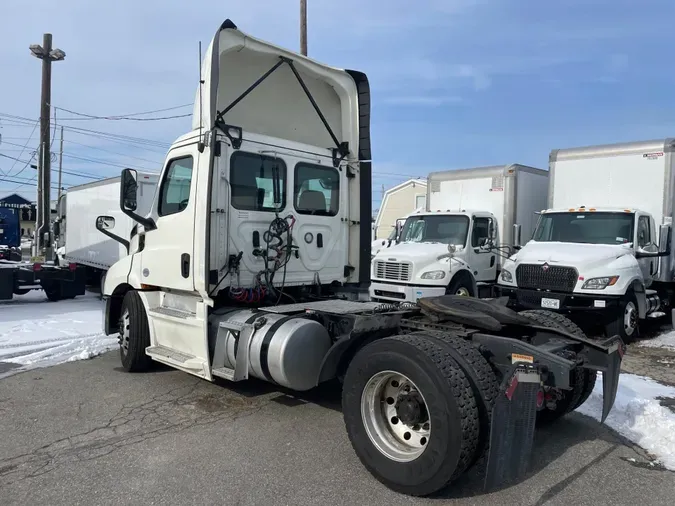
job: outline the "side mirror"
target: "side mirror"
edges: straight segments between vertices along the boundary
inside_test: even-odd
[[[659,242],[658,249],[659,253],[665,256],[670,254],[670,244],[671,236],[670,238],[671,229],[670,225],[666,224],[662,224],[659,228]]]
[[[137,208],[137,191],[138,187],[137,178],[137,171],[135,170],[126,168],[122,170],[121,178],[120,193],[121,191],[120,200],[122,210],[130,211],[134,212]]]
[[[513,247],[517,249],[522,247],[521,238],[521,225],[519,224],[514,224],[513,227]]]
[[[55,237],[56,236],[60,236],[60,224],[58,221],[53,224],[53,229]]]
[[[114,228],[115,224],[115,218],[110,216],[98,216],[96,220],[96,229],[100,231],[105,230],[110,230]]]
[[[145,227],[146,231],[155,229],[156,225],[153,219],[144,217],[136,214],[137,204],[137,194],[138,186],[136,170],[125,168],[121,173],[120,196],[120,209],[128,216]],[[106,228],[98,229],[104,233]],[[114,218],[113,225],[114,227]]]
[[[496,237],[496,229],[495,225],[494,220],[490,219],[488,226],[488,237],[487,239],[494,241]]]

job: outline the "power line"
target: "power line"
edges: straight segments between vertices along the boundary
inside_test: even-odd
[[[70,126],[64,126],[64,130],[91,134],[96,134],[105,138],[116,139],[126,141],[130,143],[136,143],[161,148],[168,148],[172,144],[151,139],[129,136],[96,130]],[[0,117],[6,117],[13,121],[17,122],[24,125],[32,125],[35,120],[28,118],[0,112]]]
[[[39,123],[39,120],[34,123],[33,128],[26,142],[22,147],[19,156],[20,157],[23,153],[30,142]],[[17,162],[16,160],[15,160],[12,165],[6,173],[2,170],[2,175],[9,175],[14,168]],[[27,167],[23,166],[25,167],[18,172],[20,173]]]
[[[83,157],[63,152],[63,156],[79,160],[106,165],[114,167],[123,168],[134,168],[138,170],[145,171],[151,171],[154,169],[147,167],[142,167],[127,165],[122,165],[94,158]],[[148,162],[161,166],[162,162],[148,160]],[[10,142],[6,142],[7,145],[18,146],[20,145],[15,143]]]
[[[139,116],[183,108],[194,106],[190,103],[177,106],[154,110],[121,115],[93,115],[79,112],[60,107],[54,106],[54,109],[58,109],[81,117],[83,118],[63,118],[60,120],[76,120],[80,119],[87,120],[124,120],[149,121],[178,118],[186,117],[192,115],[192,113],[187,114],[152,118],[135,118]]]
[[[76,172],[69,170],[62,170],[62,173],[76,176],[88,178],[96,180],[104,179],[107,176],[103,176],[89,173],[81,172]],[[11,159],[16,160],[22,163],[30,164],[30,160],[26,162],[15,157],[14,157],[0,153],[0,156]],[[18,172],[16,175],[12,175],[11,177],[15,177],[18,176]],[[34,164],[32,168],[37,168]],[[66,156],[65,152],[63,156]]]

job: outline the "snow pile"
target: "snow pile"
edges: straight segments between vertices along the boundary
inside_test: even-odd
[[[653,338],[644,340],[639,343],[638,347],[664,348],[675,352],[675,331],[671,331]]]
[[[605,423],[619,433],[644,449],[657,458],[660,464],[671,470],[675,470],[675,412],[661,404],[662,400],[671,401],[675,400],[675,388],[663,385],[649,378],[626,373],[621,373],[619,386],[614,406]],[[602,412],[602,376],[599,372],[595,387],[590,397],[577,411],[599,420]]]
[[[91,294],[53,303],[48,301],[43,291],[33,291],[23,296],[16,296],[13,300],[0,303],[0,362],[17,364],[19,368],[12,368],[11,373],[39,367],[49,366],[71,361],[89,359],[107,351],[115,349],[118,345],[116,336],[104,336],[102,329],[102,303],[95,295]],[[0,367],[0,377],[9,374]]]

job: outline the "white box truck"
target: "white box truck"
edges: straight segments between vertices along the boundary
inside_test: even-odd
[[[120,210],[120,176],[69,187],[67,192],[62,195],[57,208],[58,215],[54,225],[58,248],[57,253],[59,263],[73,263],[84,266],[87,273],[87,284],[97,286],[101,281],[101,276],[120,258],[128,254],[126,247],[119,242],[101,233],[96,227],[96,218],[100,215],[107,215],[115,218],[115,232],[129,240],[135,222]],[[158,173],[145,172],[138,175],[138,213],[144,215],[149,212],[158,182]]]
[[[608,335],[618,334],[623,340],[630,340],[638,334],[640,321],[646,318],[663,316],[672,305],[675,282],[675,251],[672,247],[671,231],[675,194],[674,139],[658,140],[555,150],[550,155],[550,183],[548,209],[542,212],[531,240],[504,265],[499,281],[500,291],[511,298],[511,304],[517,308],[543,308],[570,314],[580,322],[595,321],[603,324]]]
[[[514,244],[514,235],[531,234],[537,219],[536,212],[545,207],[547,201],[548,171],[519,164],[502,165],[431,173],[428,178],[427,193],[427,211],[415,213],[408,218],[396,243],[379,251],[372,260],[370,299],[384,301],[415,301],[420,298],[448,294],[471,296],[489,295],[500,271],[503,258],[508,257]]]
[[[613,406],[620,373],[622,343],[618,337],[599,344],[587,340],[563,317],[540,310],[519,314],[492,300],[452,296],[420,299],[419,304],[393,305],[361,300],[369,284],[372,182],[369,81],[363,72],[332,67],[244,33],[229,18],[219,26],[204,56],[192,128],[171,145],[149,215],[136,214],[138,173],[127,168],[122,173],[120,208],[139,224],[129,251],[108,270],[104,286],[104,332],[119,336],[121,365],[128,371],[149,370],[154,360],[212,382],[217,377],[235,383],[255,378],[295,391],[305,391],[332,379],[342,382],[342,414],[353,449],[368,470],[391,489],[410,495],[428,495],[443,489],[477,463],[485,463],[488,489],[518,478],[526,471],[537,420],[558,418],[582,405],[593,389],[598,369],[606,385],[602,421]],[[101,216],[96,226],[111,233],[111,216]]]

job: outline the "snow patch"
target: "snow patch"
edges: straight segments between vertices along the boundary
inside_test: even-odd
[[[675,352],[675,331],[671,331],[653,338],[642,341],[637,345],[640,347],[664,348]]]
[[[661,403],[661,399],[675,399],[675,388],[663,385],[647,377],[625,373],[621,373],[615,404],[605,423],[614,430],[655,456],[660,464],[670,470],[675,470],[675,413]],[[576,411],[599,420],[602,412],[602,375],[598,372],[598,379],[590,398]]]
[[[118,347],[117,338],[103,334],[102,321],[103,302],[94,294],[86,294],[75,299],[49,303],[43,291],[33,291],[23,296],[16,296],[13,300],[0,303],[0,362],[19,364],[20,368],[14,368],[0,376],[12,374],[34,368],[50,366],[66,362],[89,359]]]

